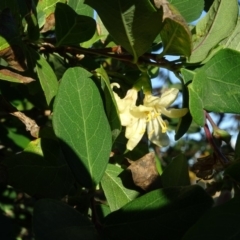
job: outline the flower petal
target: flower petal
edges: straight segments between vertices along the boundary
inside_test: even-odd
[[[118,110],[122,126],[126,126],[130,124],[134,124],[133,123],[138,120],[132,116],[129,111],[130,111],[130,108],[136,105],[136,101],[137,99],[138,93],[136,89],[133,88],[128,90],[126,95],[122,100],[113,90],[113,94],[117,104],[118,108]],[[111,85],[112,89],[114,87],[120,88],[120,85],[117,83],[112,83]]]
[[[177,109],[172,108],[167,110],[168,109],[162,108],[164,109],[161,109],[162,114],[170,118],[179,118],[184,116],[188,111],[188,109],[187,108]]]
[[[148,136],[149,140],[155,144],[160,147],[168,146],[169,144],[169,138],[167,134],[162,132],[161,126],[157,120],[158,119],[153,119],[155,120],[151,121],[147,124],[147,128]]]
[[[146,121],[145,123],[144,119],[140,119],[140,120],[131,125],[126,127],[125,136],[128,140],[129,139],[127,143],[127,148],[128,150],[132,150],[139,142],[141,140],[146,129]]]
[[[167,107],[171,105],[175,100],[177,97],[179,90],[175,88],[170,88],[163,92],[163,93],[159,99],[159,100],[157,104],[158,106],[163,107]]]
[[[152,111],[152,107],[147,107],[143,105],[138,105],[140,106],[135,106],[130,109],[130,112],[134,117],[139,118],[146,118],[148,114],[148,113]]]
[[[144,98],[144,106],[149,107],[155,107],[156,105],[157,104],[158,104],[160,98],[158,97],[153,96],[149,94],[146,94]]]

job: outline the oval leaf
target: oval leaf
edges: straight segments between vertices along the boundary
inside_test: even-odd
[[[111,211],[115,211],[117,210],[129,202],[136,198],[139,194],[137,191],[128,189],[124,186],[120,177],[120,175],[123,171],[122,169],[118,167],[111,164],[108,164],[106,171],[103,176],[101,183]]]
[[[114,39],[134,57],[134,61],[136,62],[139,56],[148,51],[152,44],[152,43],[160,31],[162,27],[162,11],[157,11],[152,5],[149,0],[131,0],[133,1],[125,0],[86,0],[85,3],[89,5],[95,9],[100,17],[105,26]]]
[[[192,47],[191,34],[189,30],[188,26],[184,19],[176,9],[165,0],[155,0],[156,7],[159,8],[163,6],[164,17],[163,28],[160,33],[163,44],[163,54],[162,52],[160,56],[162,56],[166,54],[173,55],[178,55],[189,56],[191,53]]]
[[[53,70],[50,66],[48,62],[40,55],[38,55],[37,63],[36,66],[37,72],[41,86],[45,94],[46,100],[48,105],[50,105],[51,102],[57,93],[58,87],[58,81],[56,76]]]
[[[3,68],[2,70],[0,66],[0,80],[2,80],[18,83],[22,83],[26,84],[31,82],[36,80],[33,80],[35,79],[29,77],[23,76],[15,72],[14,72],[8,68]]]
[[[104,92],[105,98],[105,102],[106,112],[109,122],[112,132],[112,136],[113,142],[114,142],[116,138],[117,138],[121,131],[121,123],[118,114],[118,109],[113,93],[112,89],[110,85],[110,81],[106,72],[103,67],[102,67],[95,70],[98,76],[102,77],[101,78],[102,83],[101,84]]]
[[[95,33],[96,29],[96,23],[94,19],[90,17],[82,15],[78,15],[71,7],[65,4],[61,3],[57,3],[55,13],[55,18],[56,24],[55,29],[57,41],[57,46],[66,45],[78,45],[78,44],[86,41],[92,38]]]
[[[221,50],[210,60],[201,68],[197,72],[194,76],[193,81],[189,86],[190,102],[190,111],[192,115],[195,122],[203,127],[205,121],[203,109],[210,111],[224,113],[240,113],[240,82],[238,81],[240,73],[240,53],[236,51],[229,49]]]
[[[211,49],[217,45],[218,43],[229,35],[236,25],[237,21],[238,13],[238,4],[236,0],[228,1],[230,0],[215,0],[213,4],[206,15],[197,23],[196,27],[192,30],[193,34],[193,48],[192,53],[190,57],[189,62],[194,63],[203,61],[207,56]]]
[[[111,146],[111,131],[104,110],[101,97],[97,88],[91,78],[92,74],[82,68],[76,67],[67,70],[61,80],[58,93],[55,102],[54,107],[53,124],[56,135],[60,138],[62,148],[66,158],[78,182],[84,186],[89,188],[100,181],[106,168],[110,154]]]
[[[113,239],[159,239],[159,236],[167,236],[167,239],[181,239],[181,238],[189,227],[193,225],[206,210],[211,207],[213,201],[201,187],[195,185],[195,186],[176,188],[168,188],[156,190],[146,194],[132,201],[119,210],[109,214],[106,218],[104,231],[106,235],[105,239],[109,239],[109,235]]]

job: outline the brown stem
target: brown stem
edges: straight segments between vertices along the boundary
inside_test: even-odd
[[[210,123],[212,127],[214,130],[217,129],[218,129],[218,127],[213,120],[210,115],[207,111],[204,111],[205,113],[206,118]]]
[[[41,51],[42,50],[51,51],[59,53],[62,56],[63,52],[73,54],[71,55],[84,54],[98,55],[109,58],[108,57],[122,61],[133,63],[133,57],[123,49],[122,50],[119,46],[111,48],[98,49],[94,49],[79,47],[55,47],[53,44],[46,42],[40,46]],[[135,64],[146,64],[146,65],[162,67],[172,71],[175,71],[179,69],[182,65],[181,61],[172,61],[174,62],[169,61],[164,58],[158,59],[156,54],[145,53],[140,57],[139,58],[137,63]]]
[[[214,152],[222,163],[223,164],[225,165],[226,164],[229,162],[228,160],[223,154],[217,145],[214,140],[207,124],[208,123],[205,123],[204,128],[205,133],[208,140],[208,141],[212,147],[214,151]]]
[[[31,135],[36,138],[38,137],[39,130],[40,128],[35,121],[28,117],[23,113],[17,110],[15,107],[5,100],[5,99],[1,94],[0,96],[0,104],[4,110],[6,112],[16,117],[22,122],[23,122],[26,127],[26,130],[29,131],[30,131]]]

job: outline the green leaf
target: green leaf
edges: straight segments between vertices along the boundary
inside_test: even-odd
[[[163,27],[160,33],[163,44],[163,53],[161,53],[161,57],[162,56],[166,54],[171,55],[177,55],[190,56],[192,48],[191,34],[187,24],[183,18],[180,14],[174,7],[169,4],[164,4],[164,18]]]
[[[45,95],[48,106],[49,105],[54,97],[56,96],[58,88],[58,81],[56,76],[53,70],[43,56],[39,55],[37,61],[36,68],[40,83]]]
[[[237,197],[220,206],[213,208],[207,212],[201,217],[197,223],[192,226],[182,239],[185,240],[193,240],[191,239],[198,240],[206,239],[217,240],[221,239],[228,240],[239,239],[240,237],[239,225],[240,217],[240,201],[239,197]]]
[[[112,132],[112,141],[114,142],[116,138],[117,138],[121,131],[121,123],[118,114],[118,109],[113,93],[110,83],[110,81],[106,72],[103,67],[99,68],[94,71],[101,77],[102,85],[101,83],[104,92],[105,98],[105,102],[106,114],[108,118],[109,122]]]
[[[182,107],[184,108],[188,108],[189,110],[189,92],[187,86],[188,82],[192,81],[194,75],[193,74],[194,72],[185,69],[181,69],[182,77],[183,75],[183,81],[187,84],[182,83],[183,104]],[[180,118],[176,129],[175,140],[179,140],[188,130],[191,125],[192,121],[192,117],[189,111],[188,110],[187,114]]]
[[[46,199],[41,200],[37,201],[34,207],[33,218],[33,229],[36,239],[52,240],[54,239],[63,240],[69,239],[74,240],[76,239],[81,240],[89,239],[90,240],[97,240],[97,234],[93,224],[92,224],[88,218],[84,216],[74,209],[66,204],[56,200]]]
[[[37,8],[37,12],[43,11],[45,14],[46,19],[50,14],[54,13],[55,8],[57,3],[61,2],[64,3],[67,1],[65,0],[46,0],[42,1],[38,1]]]
[[[108,203],[110,207],[111,211],[115,211],[122,207],[129,202],[136,198],[139,194],[137,191],[128,189],[124,186],[120,177],[120,175],[123,171],[121,168],[111,164],[108,164],[107,168],[105,172],[101,181],[101,184]]]
[[[227,40],[226,43],[223,44],[225,48],[230,48],[235,50],[240,51],[240,43],[239,45],[240,39],[240,18],[238,18],[238,20],[237,25],[233,32]]]
[[[183,78],[183,82],[186,84],[188,84],[193,80],[194,76],[196,73],[196,72],[190,70],[185,68],[181,68],[181,74]]]
[[[168,18],[164,20],[164,26],[161,32],[161,37],[163,44],[164,52],[160,55],[164,54],[171,55],[177,55],[190,56],[192,48],[191,37],[191,35],[189,29],[183,24],[173,19]]]
[[[9,47],[10,45],[6,40],[4,37],[0,36],[0,50],[1,51]],[[1,56],[2,56],[2,53],[0,51]]]
[[[55,29],[57,41],[57,46],[66,45],[78,45],[78,44],[86,41],[92,38],[95,33],[96,27],[96,23],[94,19],[90,17],[82,15],[78,15],[72,8],[65,4],[61,3],[57,3],[55,13],[55,19],[56,23],[55,25]]]
[[[63,151],[68,162],[78,182],[84,186],[89,188],[99,183],[106,168],[111,149],[111,131],[104,110],[101,97],[97,88],[91,78],[91,73],[81,68],[77,67],[68,69],[63,75],[55,101],[53,119],[53,125],[56,135],[60,138]]]
[[[27,33],[29,40],[34,41],[38,40],[40,35],[37,16],[36,10],[34,4],[32,4],[32,6],[27,10],[29,11],[27,15],[26,14],[25,19],[27,23]]]
[[[73,178],[70,170],[66,162],[63,158],[58,142],[50,139],[46,139],[37,139],[29,143],[29,144],[24,151],[9,158],[8,158],[2,162],[7,167],[8,171],[8,177],[9,185],[13,186],[14,188],[19,189],[34,197],[46,197],[57,198],[62,197],[68,193],[73,183]]]
[[[174,158],[173,158],[169,165],[165,168],[161,176],[161,179],[163,187],[169,187],[186,186],[190,185],[190,182],[188,170],[188,162],[186,158],[183,154],[181,154]]]
[[[29,83],[33,81],[35,81],[35,80],[29,77],[26,77],[10,70],[9,68],[3,68],[2,70],[0,66],[0,80],[3,80],[11,82],[20,83],[25,83],[23,84]]]
[[[84,0],[69,0],[68,3],[68,4],[77,14],[91,17],[94,17],[94,10],[90,7],[85,4],[84,5]]]
[[[189,60],[189,62],[194,63],[203,61],[207,56],[210,50],[217,45],[220,41],[229,36],[229,35],[236,25],[237,21],[238,13],[238,4],[236,0],[228,1],[230,0],[215,0],[208,13],[197,23],[196,27],[192,30],[193,34],[193,50]]]
[[[139,56],[140,56],[150,49],[152,43],[160,31],[162,27],[162,10],[159,11],[155,9],[149,0],[141,0],[143,1],[135,0],[130,1],[128,0],[86,0],[85,3],[89,5],[95,9],[100,17],[103,23],[116,42],[128,51],[134,58],[134,62],[136,62]]]
[[[240,113],[240,82],[238,81],[240,73],[240,53],[236,51],[229,49],[224,49],[219,51],[216,55],[201,68],[197,72],[193,78],[193,82],[189,85],[190,101],[190,111],[192,115],[195,122],[203,127],[205,121],[203,109],[210,111],[224,113]]]
[[[172,5],[177,8],[180,13],[184,18],[189,23],[199,18],[203,10],[204,6],[204,0],[184,0],[186,1],[178,0],[169,0],[168,2]]]
[[[57,54],[48,54],[46,57],[47,62],[48,62],[55,74],[58,80],[60,80],[62,77],[64,73],[69,67],[69,65],[62,56],[60,56]]]
[[[87,41],[80,44],[80,46],[84,48],[88,48],[92,47],[93,44],[97,42],[97,41],[101,39],[101,36],[99,34],[97,28],[95,32],[95,33],[92,38]]]
[[[105,239],[130,239],[159,239],[159,236],[167,236],[168,239],[181,239],[181,238],[189,227],[193,225],[204,212],[211,206],[213,201],[201,187],[195,185],[195,186],[175,188],[168,188],[155,190],[144,195],[132,201],[120,209],[108,215],[105,221],[105,227],[102,231],[106,234]]]

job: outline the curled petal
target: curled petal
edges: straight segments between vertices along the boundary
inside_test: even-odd
[[[184,116],[188,111],[188,109],[186,108],[178,109],[170,108],[172,109],[167,109],[163,108],[161,111],[163,115],[164,115],[170,118],[179,118]]]
[[[171,105],[175,100],[177,97],[179,90],[175,88],[169,88],[171,89],[167,89],[161,96],[161,98],[159,98],[158,105],[159,106],[163,107],[167,107]]]
[[[137,119],[133,118],[135,117],[130,114],[130,108],[136,105],[137,96],[138,94],[137,90],[133,88],[133,89],[128,90],[128,91],[125,97],[122,100],[114,91],[113,94],[115,99],[118,107],[118,111],[122,126],[125,126],[133,124]],[[119,88],[121,86],[117,83],[112,83],[111,86],[112,88],[115,87]]]
[[[154,107],[155,105],[159,103],[159,97],[157,97],[150,95],[145,95],[144,102],[144,106],[149,107]]]

